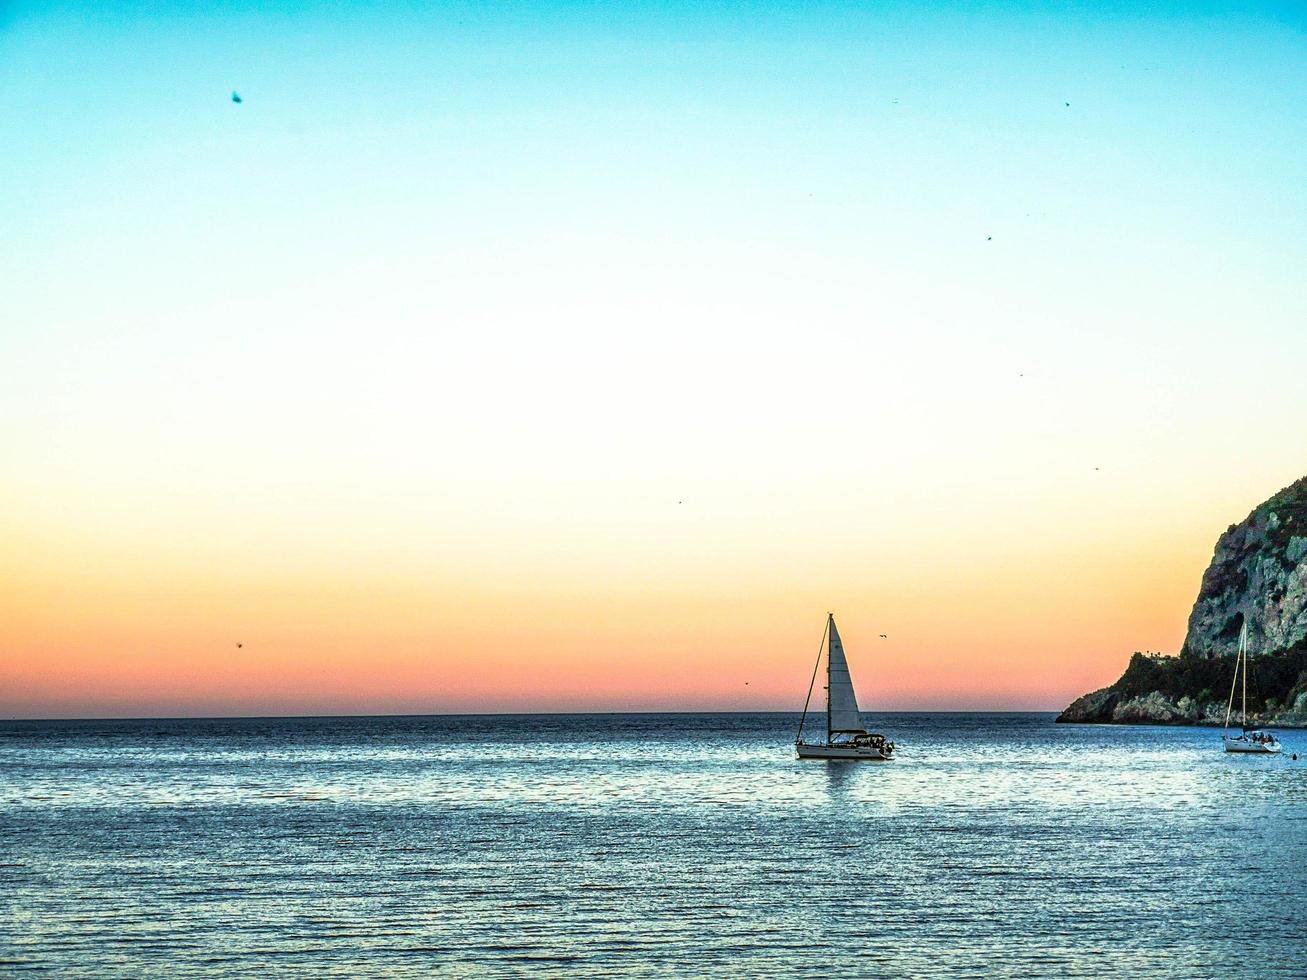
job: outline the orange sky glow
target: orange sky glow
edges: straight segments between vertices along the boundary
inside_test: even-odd
[[[1105,509],[1086,523],[1086,500],[1038,509],[973,494],[966,522],[896,508],[913,529],[855,523],[845,542],[820,514],[775,515],[791,529],[764,542],[736,536],[724,500],[653,501],[636,530],[574,521],[538,540],[485,531],[481,547],[439,546],[430,527],[410,530],[432,542],[385,542],[315,530],[311,538],[284,531],[282,562],[267,561],[248,539],[198,534],[151,548],[65,528],[8,553],[0,661],[0,713],[24,717],[649,710],[798,710],[829,607],[836,612],[865,710],[1052,709],[1115,678],[1133,649],[1177,650],[1194,592],[1224,515],[1235,518],[1256,499],[1200,506],[1182,521],[1150,513],[1146,496],[1127,514]]]

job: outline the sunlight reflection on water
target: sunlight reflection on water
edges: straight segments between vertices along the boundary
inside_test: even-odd
[[[0,934],[0,960],[90,974],[187,971],[424,974],[437,969],[495,973],[539,965],[594,975],[676,973],[1016,975],[1300,975],[1301,910],[1307,902],[1307,762],[1287,758],[1307,748],[1307,733],[1286,733],[1283,759],[1227,757],[1212,730],[1054,726],[1049,715],[881,715],[877,725],[900,742],[902,758],[887,764],[798,762],[791,747],[795,719],[782,715],[480,717],[0,724],[0,892],[12,928]],[[1242,901],[1274,911],[1250,921],[1239,913]]]

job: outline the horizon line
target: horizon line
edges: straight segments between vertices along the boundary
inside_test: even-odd
[[[454,718],[496,718],[548,716],[564,717],[579,716],[742,715],[802,715],[802,710],[725,710],[695,711],[687,710],[631,711],[614,710],[610,711],[545,711],[334,714],[236,715],[95,716],[79,717],[7,717],[0,720],[0,724],[19,722],[44,723],[66,722],[153,721],[250,721],[355,719]],[[873,715],[935,714],[939,715],[1034,714],[1060,714],[1056,709],[902,709],[863,713]]]

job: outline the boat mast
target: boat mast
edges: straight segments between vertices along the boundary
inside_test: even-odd
[[[831,723],[831,659],[828,645],[827,658],[827,683],[826,687],[827,701],[827,745],[830,745],[832,740]],[[833,613],[828,613],[827,632],[828,636],[833,635]]]
[[[814,664],[814,668],[807,695],[795,744],[801,743],[803,729],[809,707],[812,692],[815,686],[815,680],[821,659],[822,650],[825,645],[830,623],[829,619],[823,632],[822,638]],[[828,697],[828,727],[829,725],[829,695]]]
[[[1241,729],[1246,731],[1247,727],[1246,698],[1246,692],[1248,668],[1247,635],[1247,622],[1245,618],[1241,633],[1243,660],[1242,692],[1241,701]]]

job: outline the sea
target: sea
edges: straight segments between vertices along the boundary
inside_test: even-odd
[[[1282,757],[1226,756],[1215,729],[1057,725],[1047,713],[896,713],[867,717],[900,747],[892,763],[797,761],[793,749],[797,714],[623,714],[103,721],[0,721],[0,973],[96,977],[199,976],[463,976],[1104,977],[1307,977],[1307,732],[1282,732]]]

